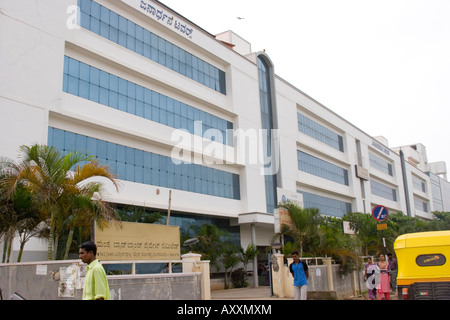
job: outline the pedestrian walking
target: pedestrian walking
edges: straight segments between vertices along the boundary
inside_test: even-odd
[[[394,295],[396,294],[397,285],[398,265],[397,259],[393,258],[392,253],[387,253],[390,272],[389,277],[390,275],[390,286],[391,290]]]
[[[380,271],[380,280],[378,286],[378,296],[379,300],[382,300],[383,294],[384,294],[386,300],[390,300],[390,288],[389,269],[389,265],[387,261],[385,260],[385,256],[382,254],[380,254],[380,260],[377,264],[378,267]]]
[[[298,251],[294,251],[291,255],[293,259],[293,263],[291,263],[289,267],[290,271],[294,278],[294,300],[307,300],[307,281],[309,274],[307,265],[304,261],[300,261]]]
[[[85,242],[79,246],[79,257],[82,261],[84,263],[88,264],[84,283],[83,293],[82,300],[110,300],[110,294],[109,287],[104,268],[96,258],[97,251],[97,247],[95,243],[91,241],[87,241],[89,242]]]
[[[365,265],[365,268],[364,279],[366,282],[368,290],[369,295],[369,299],[372,300],[376,299],[377,293],[377,289],[375,275],[377,266],[376,265],[373,261],[371,257],[368,257],[367,262]]]

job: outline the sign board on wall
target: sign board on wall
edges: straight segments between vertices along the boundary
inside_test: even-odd
[[[277,195],[278,203],[281,204],[289,202],[294,203],[301,207],[304,207],[303,200],[303,195],[297,192],[293,192],[282,188],[277,188]],[[275,233],[281,233],[281,225],[285,225],[289,227],[293,227],[293,225],[290,214],[286,209],[280,208],[276,208],[274,211],[274,229]]]
[[[304,206],[303,201],[303,195],[297,192],[292,192],[292,191],[280,188],[277,188],[277,194],[278,204],[282,204],[286,202],[291,202],[296,204],[302,207]]]
[[[289,213],[286,209],[282,208],[277,208],[275,209],[274,210],[274,232],[276,233],[280,233],[282,229],[281,225],[285,225],[289,227],[293,227],[293,223],[291,217]]]
[[[369,174],[369,170],[358,165],[355,165],[355,168],[356,176],[360,178],[361,179],[368,181],[370,178]]]
[[[355,230],[352,229],[350,224],[351,223],[347,221],[343,221],[343,226],[344,234],[351,234],[351,235],[355,234]]]
[[[95,240],[97,247],[97,258],[104,261],[129,260],[180,260],[180,231],[178,226],[171,226],[141,223],[121,222],[110,222],[109,227],[101,229],[96,225],[95,228]]]

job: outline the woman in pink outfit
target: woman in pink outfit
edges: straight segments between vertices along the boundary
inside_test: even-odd
[[[380,270],[380,281],[377,288],[378,290],[378,297],[381,301],[384,293],[386,300],[390,300],[390,281],[388,271],[389,273],[389,265],[387,261],[385,260],[385,256],[382,254],[380,254],[380,258],[378,263],[377,264],[377,265]]]

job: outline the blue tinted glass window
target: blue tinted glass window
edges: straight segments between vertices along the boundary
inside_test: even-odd
[[[303,195],[304,208],[314,208],[318,209],[321,214],[329,216],[342,217],[348,213],[352,211],[351,203],[343,201],[337,200],[322,196],[302,191],[297,191]]]
[[[343,137],[329,129],[306,116],[298,112],[298,130],[303,133],[313,138],[334,148],[344,153]]]
[[[393,176],[393,168],[392,164],[380,157],[376,155],[371,152],[369,152],[369,156],[370,166],[372,167],[391,176]]]
[[[392,201],[397,201],[397,196],[396,189],[390,187],[386,185],[373,180],[371,180],[370,183],[371,189],[371,193],[378,196],[385,198]]]
[[[297,152],[298,158],[298,170],[309,173],[319,177],[345,185],[349,186],[348,175],[348,170],[344,169],[340,167],[323,160],[315,157],[303,152],[298,150]]]
[[[175,165],[171,158],[109,142],[50,127],[48,143],[61,151],[79,151],[95,157],[104,165],[109,165],[114,172],[123,180],[160,186],[232,199],[240,200],[239,175],[194,164],[185,164]]]
[[[80,7],[81,15],[80,23],[82,27],[158,63],[217,91],[226,95],[226,85],[225,72],[206,62],[145,29],[131,21],[121,16],[91,0],[77,0]],[[207,76],[199,77],[199,73]]]

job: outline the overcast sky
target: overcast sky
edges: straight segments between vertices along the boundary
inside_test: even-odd
[[[159,0],[213,35],[230,29],[251,43],[253,52],[265,49],[275,66],[276,74],[341,116],[371,136],[381,135],[388,139],[390,147],[420,143],[427,146],[428,162],[445,161],[450,170],[450,107],[450,0],[282,0],[278,1],[258,0]]]

